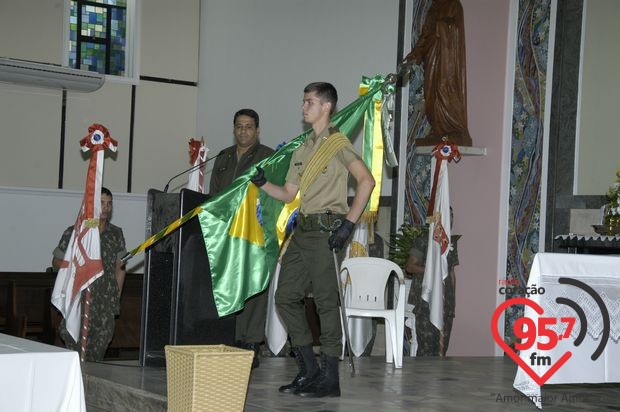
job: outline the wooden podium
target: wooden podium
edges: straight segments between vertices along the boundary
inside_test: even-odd
[[[164,345],[202,344],[233,344],[235,336],[235,315],[218,318],[212,291],[212,285],[208,259],[198,218],[194,218],[179,228],[176,232],[161,240],[146,251],[143,290],[142,319],[140,345],[140,366],[165,366]],[[146,233],[147,238],[160,231],[173,221],[207,200],[209,196],[193,191],[184,189],[179,193],[165,193],[151,188],[147,194]]]

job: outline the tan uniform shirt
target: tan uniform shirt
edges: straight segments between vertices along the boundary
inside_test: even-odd
[[[349,208],[347,203],[348,181],[348,167],[354,160],[362,160],[349,143],[333,157],[323,171],[302,196],[300,208],[300,213],[307,214],[323,213],[329,210],[335,213],[346,214]],[[286,181],[297,186],[300,186],[300,178],[309,161],[322,143],[329,137],[330,133],[329,129],[335,127],[331,124],[318,135],[313,132],[309,135],[301,146],[293,153],[289,169],[286,177]]]

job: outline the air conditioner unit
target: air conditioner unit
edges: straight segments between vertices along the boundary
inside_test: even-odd
[[[97,90],[104,84],[105,76],[99,73],[80,70],[49,64],[0,57],[0,82],[4,82],[50,88],[63,89],[84,92],[91,92]]]

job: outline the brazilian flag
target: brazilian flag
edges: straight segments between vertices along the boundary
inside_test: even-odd
[[[269,284],[284,235],[284,227],[289,217],[298,204],[286,204],[272,198],[249,181],[256,168],[250,168],[221,192],[200,206],[202,210],[198,213],[210,265],[215,302],[220,317],[242,310],[245,300],[265,290]],[[375,78],[372,89],[332,117],[332,121],[345,135],[350,136],[355,132],[366,112],[374,108],[377,100],[381,100],[381,87],[384,79]],[[310,133],[310,129],[289,142],[272,155],[257,164],[264,169],[267,180],[277,185],[284,185],[292,154],[303,142]]]

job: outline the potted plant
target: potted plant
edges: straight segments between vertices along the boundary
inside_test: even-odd
[[[607,203],[605,206],[605,228],[608,235],[614,235],[620,232],[620,167],[616,172],[616,180],[609,188],[606,196],[607,198]]]
[[[401,267],[404,268],[409,256],[409,253],[414,244],[416,238],[417,238],[421,235],[428,236],[428,228],[424,227],[413,226],[412,224],[404,223],[400,227],[397,233],[391,236],[391,240],[389,246],[389,259]]]

